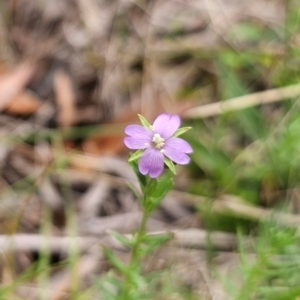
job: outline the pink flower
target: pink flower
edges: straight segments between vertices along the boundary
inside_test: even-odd
[[[192,153],[193,150],[189,143],[182,139],[174,136],[175,133],[180,125],[180,119],[178,115],[172,115],[164,113],[157,117],[152,126],[149,129],[140,125],[130,125],[125,128],[125,133],[130,137],[125,137],[124,142],[129,149],[141,150],[145,150],[140,159],[138,167],[141,174],[145,175],[149,173],[150,178],[154,178],[160,176],[163,171],[165,156],[174,162],[182,165],[190,163],[190,157],[185,153]]]

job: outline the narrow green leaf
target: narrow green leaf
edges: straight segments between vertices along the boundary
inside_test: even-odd
[[[146,176],[146,187],[144,193],[145,197],[147,197],[156,191],[157,186],[158,182],[158,180],[156,179],[151,178],[148,176]]]
[[[171,160],[167,157],[165,155],[164,160],[164,162],[172,172],[176,175],[176,170],[175,166]]]
[[[128,186],[138,200],[142,203],[143,199],[143,197],[139,191],[130,183],[127,183]]]
[[[153,199],[156,199],[157,201],[161,201],[165,196],[172,188],[174,183],[173,178],[173,174],[170,172],[166,172],[162,177],[158,178],[157,182],[157,186],[153,194],[151,195]]]
[[[144,236],[143,241],[148,244],[159,245],[161,245],[166,242],[169,241],[174,238],[174,233],[170,232],[164,232],[166,233],[152,234],[148,234]]]
[[[147,181],[147,176],[142,175],[139,171],[138,166],[138,161],[136,160],[132,161],[129,162],[129,163],[131,167],[136,175],[139,181],[141,188],[141,189],[144,193],[146,187]]]
[[[142,115],[138,114],[138,116],[143,126],[151,130],[152,130],[152,127],[150,123],[149,125],[149,123]]]
[[[131,299],[140,299],[142,298],[140,292],[138,291],[144,290],[147,286],[147,282],[145,277],[138,272],[134,272],[130,273],[130,278],[134,285],[135,293],[137,293],[138,297],[130,298]],[[140,265],[139,268],[140,270]],[[145,299],[144,297],[143,299]]]
[[[141,157],[144,152],[144,150],[138,150],[132,154],[128,160],[128,162],[134,161],[135,160]]]
[[[113,266],[117,269],[124,274],[128,274],[128,266],[123,263],[116,255],[112,250],[106,247],[103,247],[103,250],[104,254],[108,259]]]
[[[157,248],[161,246],[165,243],[173,239],[174,238],[174,234],[172,233],[162,233],[164,234],[152,235],[146,235],[144,238],[145,243],[143,248],[141,250],[143,256],[145,256],[151,253]]]
[[[149,188],[145,194],[146,199],[145,200],[145,204],[144,204],[146,208],[149,213],[153,211],[159,204],[166,195],[172,188],[174,183],[173,180],[174,175],[171,171],[167,171],[164,175],[156,179],[155,181],[156,185],[151,188]]]
[[[117,232],[112,230],[112,231],[109,232],[121,243],[125,246],[128,247],[132,247],[133,243],[133,241],[125,236]]]
[[[191,129],[193,127],[181,127],[183,128],[179,128],[174,134],[175,137],[177,137],[181,135]]]
[[[113,271],[109,271],[107,275],[105,275],[98,281],[99,283],[99,287],[101,291],[101,298],[103,294],[103,299],[109,300],[113,300],[117,299],[118,295],[118,290],[120,290],[123,288],[123,284],[122,280],[115,275]]]

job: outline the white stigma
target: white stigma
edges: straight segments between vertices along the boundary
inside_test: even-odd
[[[165,140],[159,135],[161,134],[155,133],[152,140],[154,143],[156,148],[160,149],[164,146],[165,142]]]

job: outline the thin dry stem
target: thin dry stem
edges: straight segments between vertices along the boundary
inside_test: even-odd
[[[187,119],[206,118],[232,111],[239,110],[254,106],[259,105],[277,102],[290,99],[296,97],[300,95],[300,84],[297,84],[286,87],[273,89],[261,92],[246,95],[230,99],[225,101],[214,103],[192,108],[186,111],[182,116]]]

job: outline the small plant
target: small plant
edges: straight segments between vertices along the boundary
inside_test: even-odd
[[[247,246],[243,244],[243,236],[240,237],[240,253],[241,265],[236,274],[235,272],[223,279],[227,286],[231,299],[238,300],[258,299],[265,300],[297,300],[300,296],[300,289],[299,285],[300,279],[300,258],[299,254],[300,246],[300,239],[296,228],[283,227],[273,221],[260,224],[254,245],[255,255],[247,253]]]
[[[176,169],[173,162],[184,165],[189,163],[190,159],[187,153],[193,153],[192,147],[184,140],[178,137],[191,128],[187,127],[179,128],[180,124],[180,119],[178,115],[170,115],[165,113],[158,116],[152,126],[141,114],[139,117],[143,126],[139,125],[130,125],[125,128],[125,133],[130,136],[124,138],[124,142],[127,147],[137,151],[130,156],[129,161],[138,178],[140,187],[140,191],[131,187],[134,193],[140,202],[143,211],[143,215],[140,227],[131,239],[118,233],[114,233],[115,237],[124,245],[131,248],[131,256],[129,264],[125,265],[111,250],[105,249],[106,254],[113,266],[117,269],[121,276],[108,276],[102,284],[102,292],[105,299],[136,300],[147,299],[147,282],[145,278],[142,274],[142,259],[151,253],[159,246],[171,238],[171,234],[154,235],[156,236],[147,235],[146,228],[147,222],[150,216],[173,186],[173,178],[176,173]]]

